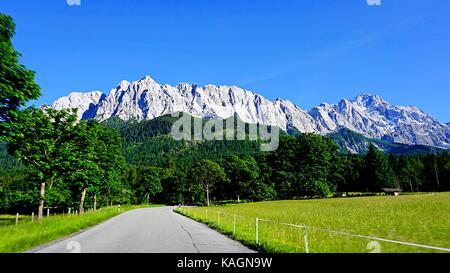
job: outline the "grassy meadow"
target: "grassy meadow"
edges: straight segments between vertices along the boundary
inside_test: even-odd
[[[279,201],[233,204],[211,207],[183,207],[176,210],[190,217],[203,222],[234,238],[254,247],[266,252],[306,252],[304,231],[306,231],[309,253],[369,253],[377,248],[377,243],[371,243],[371,239],[353,237],[321,230],[325,229],[412,243],[446,248],[450,248],[450,193],[437,193],[395,196],[382,196],[326,199]],[[378,241],[379,251],[383,253],[394,252],[444,252],[439,250],[429,249]],[[258,244],[256,244],[256,218],[268,219],[275,222],[258,221]],[[310,228],[302,228],[287,226],[280,223],[305,225]]]
[[[17,227],[15,224],[16,215],[0,215],[0,253],[5,253],[22,252],[45,243],[49,242],[74,233],[86,228],[91,227],[119,214],[129,210],[141,207],[150,207],[147,205],[142,206],[122,206],[119,211],[118,207],[106,207],[96,211],[88,211],[81,215],[53,215],[46,217],[45,215],[41,223],[37,223],[37,216],[31,223],[31,216],[21,216]]]

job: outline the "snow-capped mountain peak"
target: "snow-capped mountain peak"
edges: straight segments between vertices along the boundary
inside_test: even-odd
[[[78,110],[77,114],[79,119],[86,119],[95,118],[97,110],[97,107],[102,100],[107,97],[100,91],[94,91],[85,93],[77,92],[71,92],[68,96],[62,97],[56,100],[51,106],[53,108],[58,110],[70,108],[77,108]]]
[[[98,91],[87,93],[72,93],[55,101],[51,106],[56,109],[71,108],[79,108],[79,117],[84,119],[93,118],[102,121],[114,116],[127,120],[132,118],[140,120],[146,120],[175,112],[185,112],[198,117],[213,118],[228,118],[237,114],[243,122],[275,125],[285,130],[295,128],[301,132],[313,132],[325,134],[344,128],[350,129],[367,137],[380,139],[407,144],[422,144],[440,147],[450,147],[450,126],[439,122],[428,114],[413,106],[397,106],[389,103],[379,96],[374,94],[362,94],[351,100],[343,99],[336,104],[323,103],[313,108],[309,111],[305,111],[290,101],[277,98],[275,101],[271,101],[256,93],[234,86],[219,86],[211,84],[201,87],[197,85],[183,82],[173,86],[167,84],[161,85],[149,76],[133,82],[121,81],[107,96]]]
[[[353,101],[354,102],[355,102],[366,107],[380,105],[385,105],[385,106],[389,105],[389,103],[379,96],[374,94],[366,93],[367,94],[362,94],[357,96]]]

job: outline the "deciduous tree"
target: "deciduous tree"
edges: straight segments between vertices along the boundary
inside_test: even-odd
[[[228,179],[222,167],[216,163],[210,160],[202,160],[196,165],[192,173],[193,177],[200,187],[205,193],[207,206],[211,205],[210,204],[210,196],[211,192],[215,189],[216,184],[221,183],[226,183]]]
[[[43,214],[46,186],[51,187],[56,178],[63,176],[66,173],[70,166],[69,158],[73,157],[70,140],[76,135],[74,129],[77,115],[73,112],[64,110],[59,111],[52,109],[47,109],[45,112],[40,109],[30,108],[21,113],[19,122],[24,125],[19,135],[16,133],[9,143],[8,148],[12,154],[30,168],[30,171],[40,184],[39,195],[39,202],[38,219],[41,220]]]
[[[20,53],[15,50],[12,43],[12,39],[15,34],[15,24],[10,16],[0,13],[0,141],[8,141],[17,134],[19,134],[24,125],[18,121],[21,113],[21,109],[29,100],[36,99],[40,96],[40,87],[34,82],[34,72],[28,69],[19,63]]]

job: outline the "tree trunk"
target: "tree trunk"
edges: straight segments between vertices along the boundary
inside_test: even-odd
[[[40,223],[43,217],[44,203],[45,193],[45,189],[46,183],[44,182],[42,183],[41,184],[39,198],[39,203],[38,216],[38,220]]]
[[[208,208],[210,206],[209,191],[209,187],[206,187],[206,191],[207,203]]]
[[[97,209],[97,202],[96,193],[93,198],[94,199],[93,208],[95,212]]]
[[[150,195],[148,192],[146,198],[147,196],[146,200],[147,198],[147,204],[151,203],[150,202]]]
[[[84,213],[84,203],[87,189],[85,188],[82,193],[80,203],[79,210],[80,214]]]
[[[434,163],[434,167],[436,179],[437,188],[439,191],[440,186],[439,179],[438,171],[437,170],[437,165],[435,161]]]
[[[240,203],[240,197],[241,196],[237,195],[237,202]]]

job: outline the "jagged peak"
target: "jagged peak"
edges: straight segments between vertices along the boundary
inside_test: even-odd
[[[147,75],[140,79],[136,81],[131,82],[127,80],[123,80],[119,82],[115,89],[118,90],[127,90],[130,86],[131,85],[140,85],[144,84],[148,85],[151,84],[155,84],[159,85],[154,79]]]
[[[138,81],[139,82],[155,83],[157,83],[153,78],[148,75],[145,76]]]
[[[219,85],[211,84],[207,84],[201,88],[209,91],[218,90],[225,90],[234,92],[237,91],[242,91],[245,93],[251,93],[257,95],[259,94],[257,94],[239,87],[235,85]],[[195,86],[197,86],[196,84]]]
[[[368,92],[366,93],[362,93],[356,96],[354,100],[361,99],[369,99],[371,98],[380,99],[382,98],[378,95],[374,93]]]
[[[176,88],[180,90],[192,88],[192,87],[196,86],[196,84],[192,84],[185,82],[181,82],[177,84],[176,87]]]
[[[333,105],[329,103],[323,102],[319,105],[319,107],[328,108],[332,107]]]
[[[389,103],[381,97],[378,95],[370,93],[363,93],[354,98],[353,102],[355,102],[361,104],[365,106],[375,105],[378,104],[389,105]]]
[[[118,85],[117,85],[115,89],[118,90],[125,90],[129,87],[131,83],[130,82],[126,80],[121,80],[123,81],[120,81]]]

